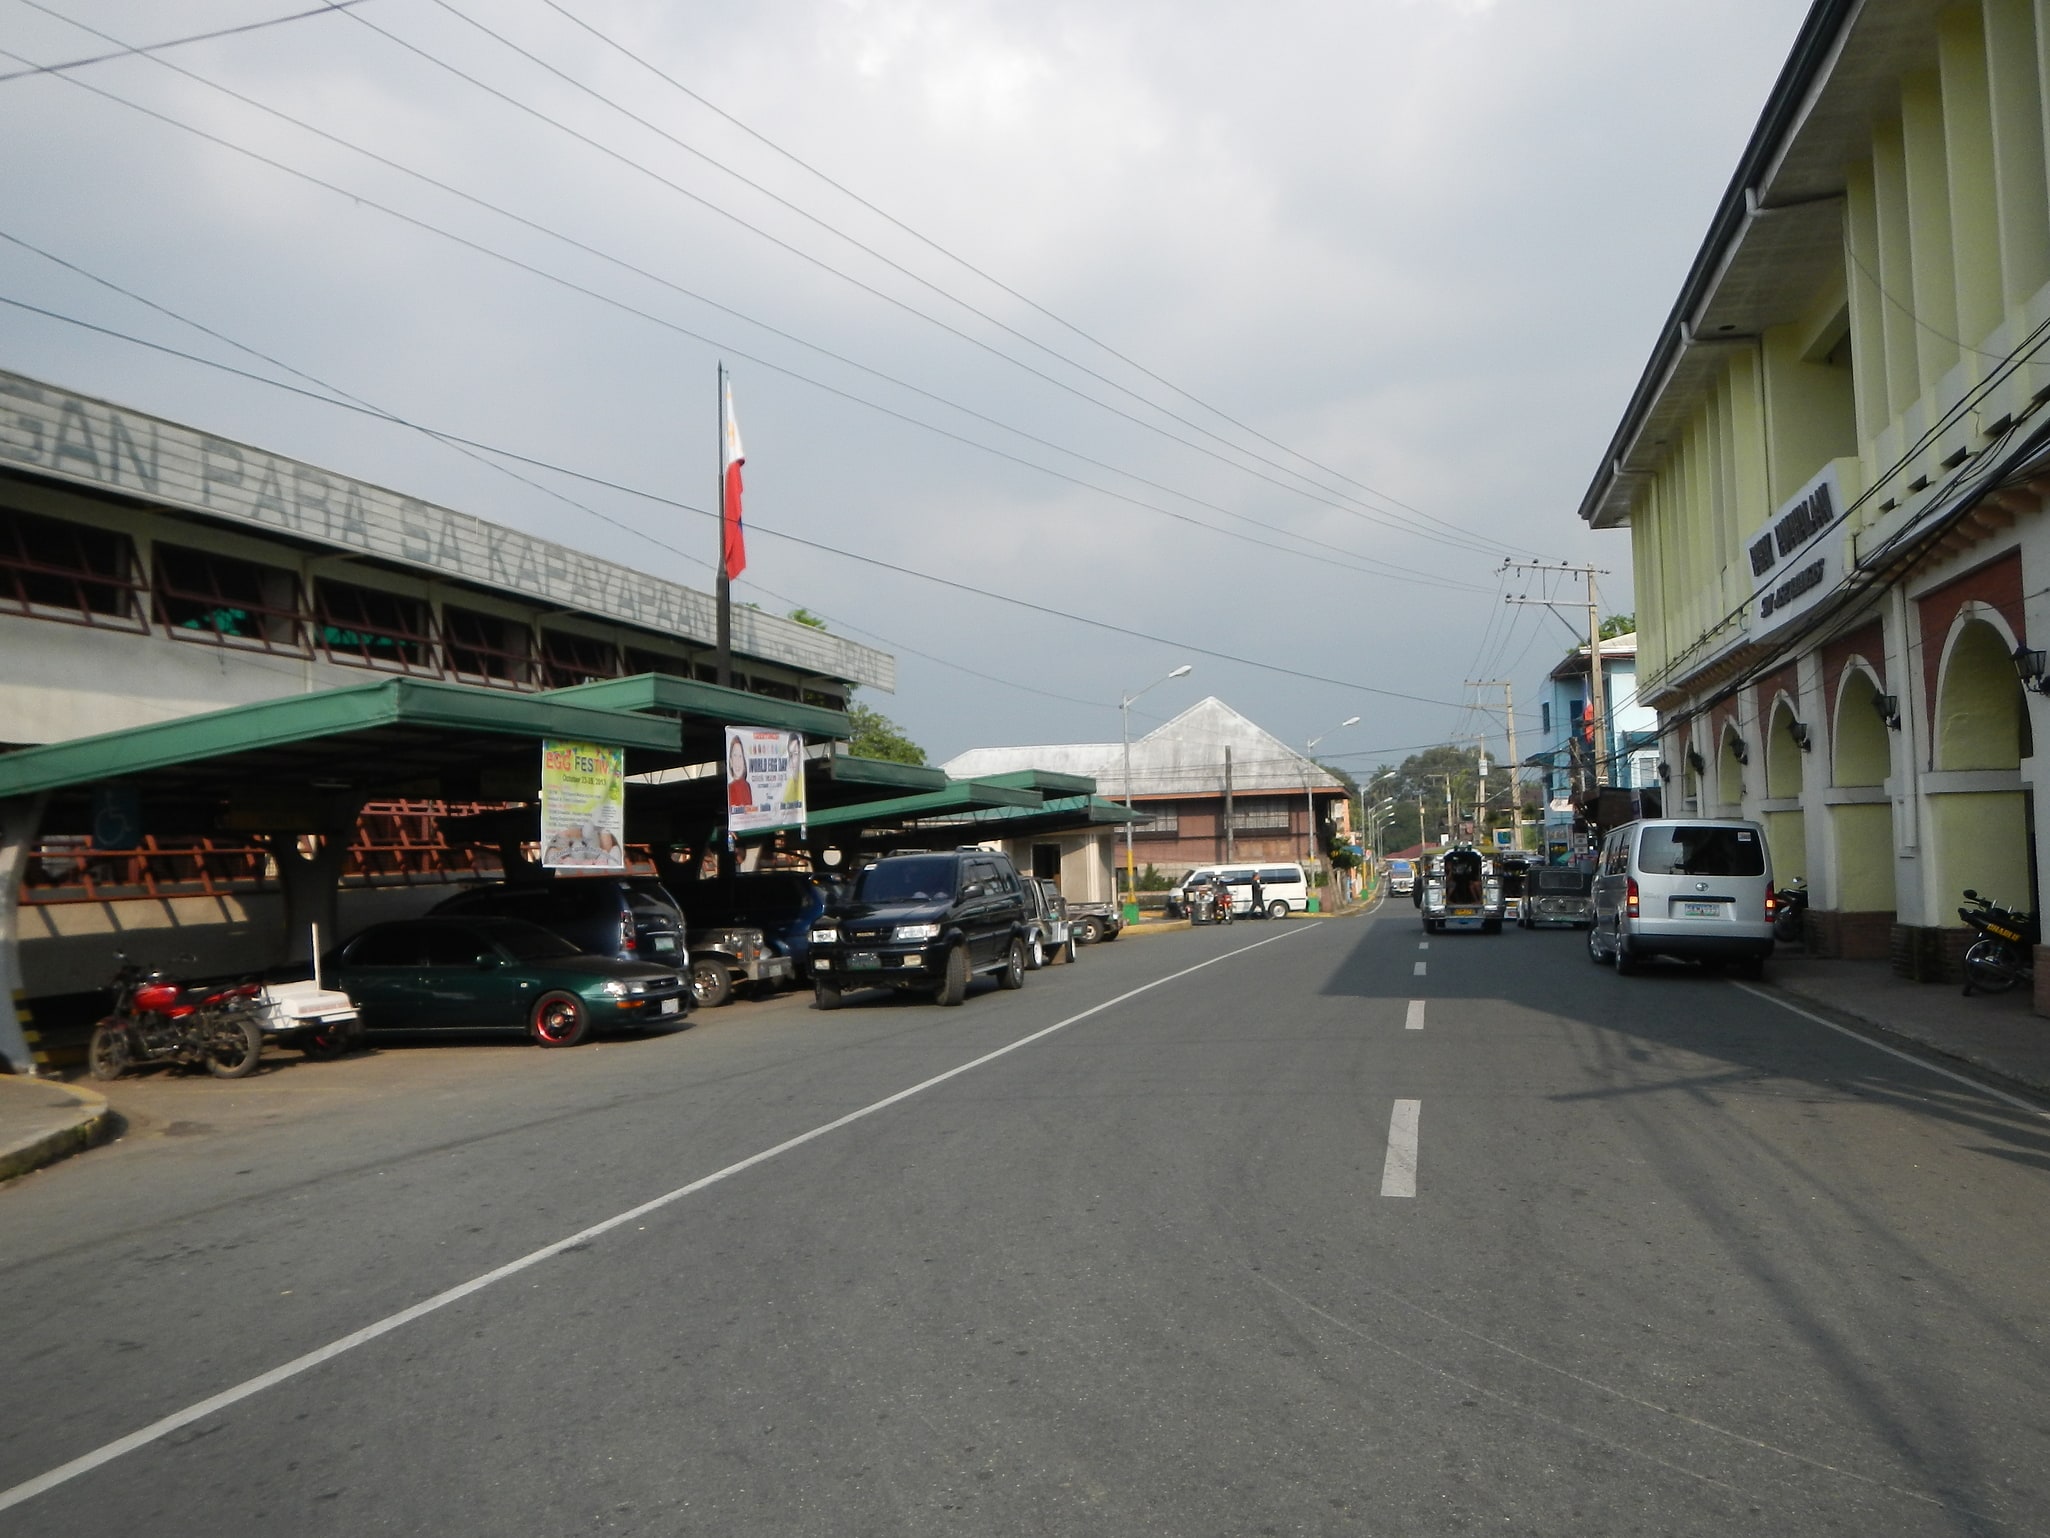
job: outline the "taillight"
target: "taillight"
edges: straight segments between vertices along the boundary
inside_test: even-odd
[[[1777,906],[1776,894],[1768,887],[1764,897],[1764,911],[1765,919],[1769,922],[1775,918]]]
[[[1638,918],[1640,897],[1638,884],[1634,878],[1627,878],[1626,897],[1627,915],[1632,918]]]
[[[638,948],[637,936],[632,915],[629,911],[621,915],[621,948],[627,952],[636,952]]]

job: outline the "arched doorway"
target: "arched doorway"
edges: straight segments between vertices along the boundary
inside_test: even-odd
[[[1726,723],[1720,736],[1716,778],[1717,815],[1725,817],[1740,817],[1743,792],[1743,758],[1749,755],[1733,723]]]
[[[2018,776],[2022,758],[2033,753],[2026,700],[2011,659],[2013,640],[1974,604],[1961,613],[1946,644],[1937,690],[1933,740],[1935,777],[1930,785],[1930,827],[1937,857],[1938,903],[1948,905],[1967,886],[2002,901],[2035,907],[2030,810]],[[1950,774],[1973,773],[1968,787],[1943,783]]]
[[[1797,719],[1790,697],[1781,693],[1773,704],[1763,745],[1766,800],[1780,802],[1799,800],[1802,790],[1804,753],[1796,736]],[[1773,808],[1762,813],[1776,881],[1807,878],[1805,813],[1799,806]]]
[[[1833,855],[1832,905],[1837,916],[1828,922],[1836,930],[1834,954],[1875,958],[1885,956],[1897,905],[1893,812],[1884,784],[1892,774],[1893,737],[1880,710],[1882,692],[1874,675],[1863,665],[1846,666],[1837,693],[1830,734],[1832,792],[1829,809]]]

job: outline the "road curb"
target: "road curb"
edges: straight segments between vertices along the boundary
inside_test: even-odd
[[[1945,1037],[1939,1032],[1912,1029],[1896,1021],[1881,1020],[1837,998],[1819,998],[1799,990],[1775,984],[1768,979],[1758,985],[1793,1006],[1830,1012],[1878,1036],[1972,1068],[1984,1076],[2038,1095],[2050,1094],[2050,1075],[2037,1074],[1968,1043]]]
[[[59,1093],[75,1102],[75,1112],[65,1125],[0,1146],[0,1181],[6,1181],[53,1163],[107,1139],[113,1131],[113,1116],[106,1098],[98,1092],[56,1080],[39,1078],[31,1081],[38,1089]]]

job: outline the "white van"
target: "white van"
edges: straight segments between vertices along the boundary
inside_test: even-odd
[[[1189,911],[1188,895],[1191,889],[1222,878],[1232,894],[1234,915],[1280,918],[1291,912],[1307,912],[1310,886],[1299,862],[1197,867],[1170,893],[1177,912],[1185,914]],[[1260,909],[1256,916],[1253,900],[1253,887],[1256,876],[1260,887]]]
[[[1761,824],[1734,819],[1649,819],[1620,826],[1607,835],[1593,883],[1590,958],[1625,974],[1653,955],[1693,960],[1711,967],[1734,965],[1745,976],[1757,979],[1774,948],[1775,897],[1769,849]]]

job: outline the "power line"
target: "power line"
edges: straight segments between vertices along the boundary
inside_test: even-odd
[[[125,45],[112,52],[46,65],[38,65],[0,74],[0,84],[19,79],[74,70],[117,59],[150,54],[195,43],[249,33],[352,8],[366,0],[328,0],[324,4],[304,11],[144,45]],[[60,20],[70,22],[71,18],[59,16]]]
[[[1056,608],[831,545],[759,523],[750,523],[749,531],[863,565],[1065,621],[1263,671],[1376,696],[1456,709],[1460,702],[1420,696],[1270,663]],[[381,411],[291,385],[0,294],[0,303],[244,378],[346,410],[378,418],[525,465],[707,519],[717,519],[716,511],[453,433],[445,433]],[[606,521],[679,555],[683,552],[627,524],[593,513]]]
[[[601,30],[588,20],[573,13],[557,0],[541,0],[545,5],[592,37],[650,73],[683,95],[728,123],[760,144],[924,246],[1075,336],[1087,342],[1109,356],[1244,433],[1312,467],[1320,473],[1351,484],[1369,495],[1438,525],[1449,532],[1471,538],[1486,539],[1451,522],[1417,508],[1329,466],[1273,438],[1199,397],[1061,316],[923,233],[769,138]],[[776,196],[704,153],[691,148],[693,153],[771,197]],[[1094,375],[1131,397],[1159,410],[1158,404],[1102,375]],[[959,304],[965,301],[894,263],[889,264]],[[1248,452],[1240,446],[1185,419],[1176,417],[1187,425],[1241,452]],[[1022,333],[1011,331],[1030,344],[1077,367],[1082,366]],[[833,226],[824,226],[864,251],[871,249]],[[1311,480],[1299,471],[1270,460],[1262,460],[1305,481]],[[805,217],[819,223],[824,223],[808,213],[798,210]],[[435,1],[458,15],[444,0]],[[994,324],[1003,324],[985,315]],[[465,16],[473,26],[480,25]]]
[[[1156,514],[1242,542],[1328,565],[1312,554],[1221,528],[1192,516],[1092,482],[944,428],[781,365],[437,225],[99,87],[66,76],[67,83],[477,253],[658,326],[860,406],[1004,460]],[[710,301],[622,261],[626,268],[795,343],[1041,446],[1219,512],[1233,519],[1362,563],[1347,568],[1365,576],[1393,577],[1454,590],[1484,592],[1480,586],[1407,567],[1264,523],[1086,456],[977,412]],[[168,68],[341,145],[607,260],[617,260],[571,237],[561,235],[266,106],[166,60],[156,60]],[[56,16],[40,0],[21,1]],[[0,56],[21,57],[1,48]]]
[[[1311,493],[1220,454],[1074,386],[776,236],[633,158],[362,16],[351,15],[361,25],[499,101],[530,116],[811,265],[912,316],[1060,390],[1159,436],[1288,492],[1328,506],[1369,523],[1475,553],[1499,554],[1500,543],[1462,534],[1455,538],[1404,525],[1402,520],[1379,509],[1364,511]],[[570,85],[582,91],[689,154],[703,160],[800,216],[832,233],[1001,330],[1051,354],[1078,371],[1130,396],[1166,417],[1301,480],[1299,473],[1243,448],[1131,391],[1096,371],[1059,354],[981,310],[748,179],[449,5],[446,0],[433,0],[438,6]]]

